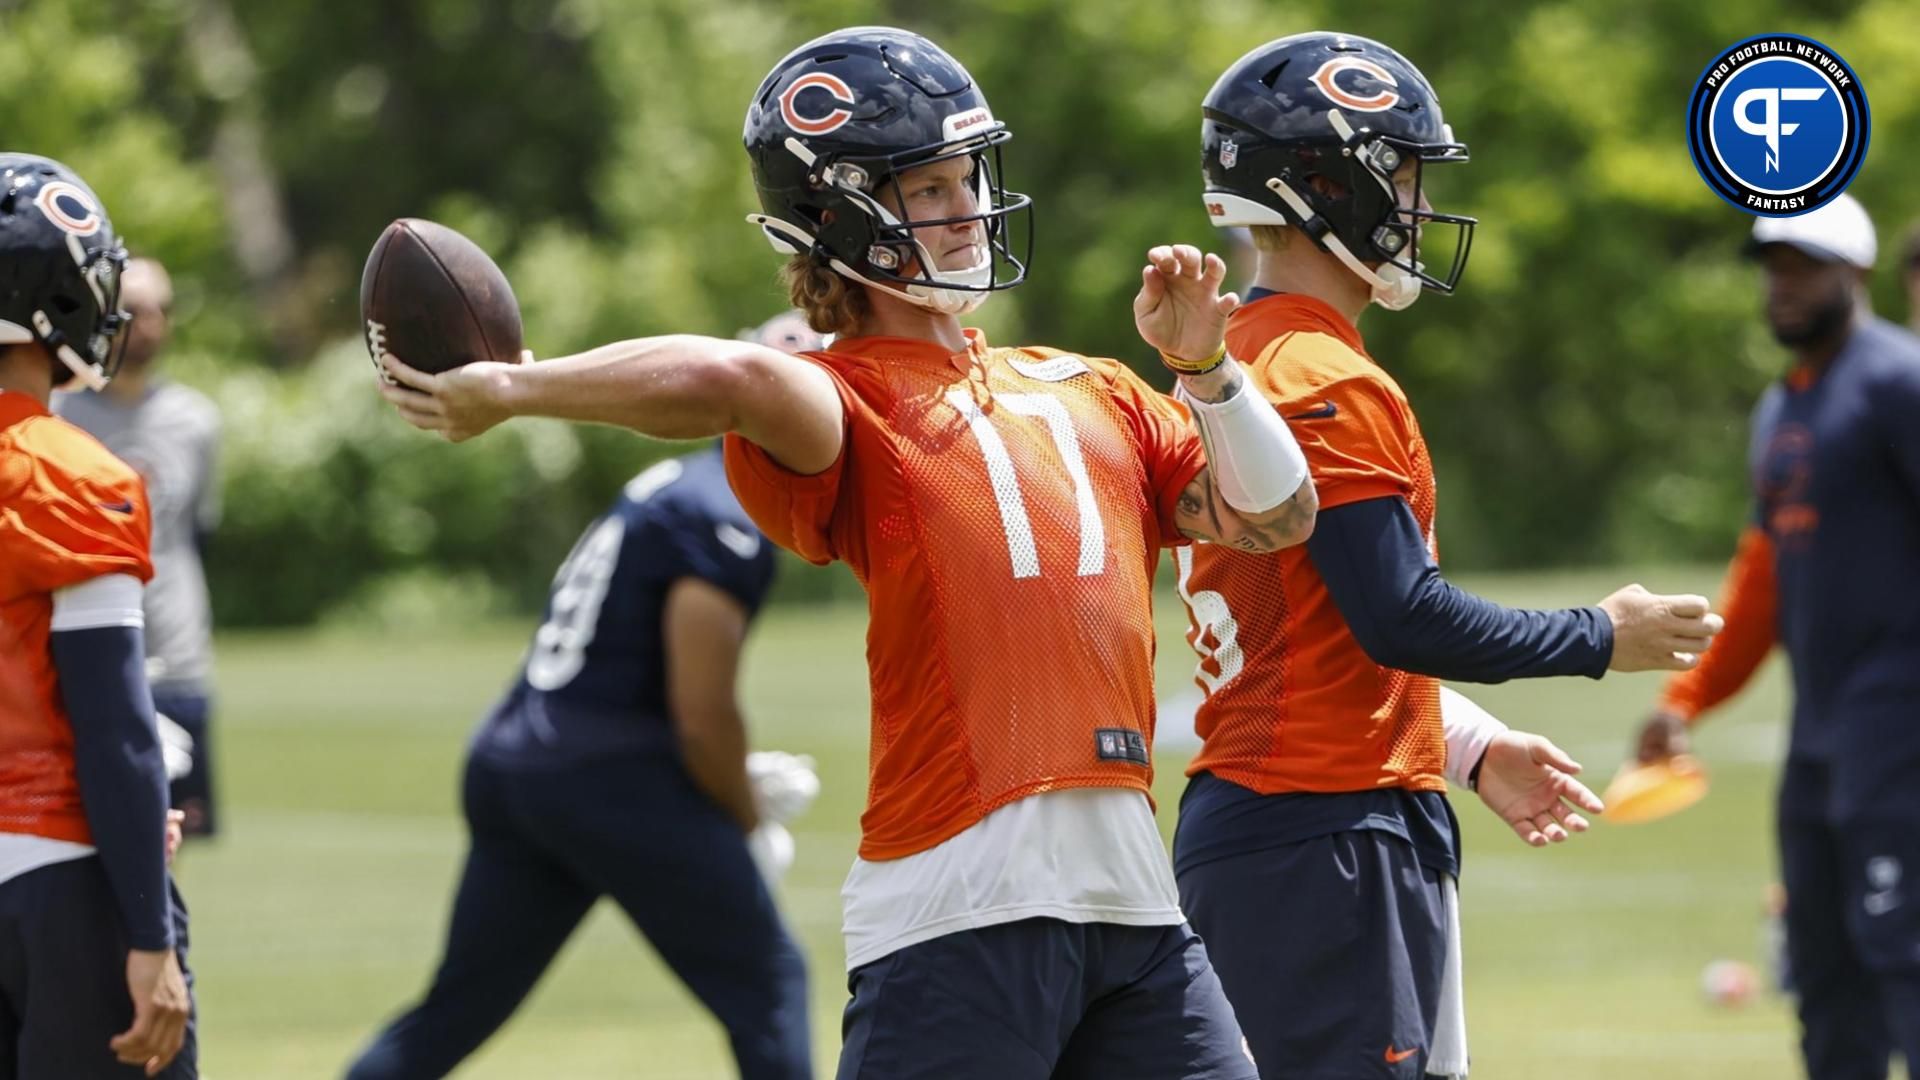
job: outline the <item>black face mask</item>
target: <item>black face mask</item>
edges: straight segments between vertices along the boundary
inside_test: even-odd
[[[1799,347],[1832,340],[1844,329],[1852,313],[1853,301],[1851,293],[1843,292],[1838,298],[1816,310],[1802,326],[1784,329],[1768,321],[1773,335],[1782,346]]]

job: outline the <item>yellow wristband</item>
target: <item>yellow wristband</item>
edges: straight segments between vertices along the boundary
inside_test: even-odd
[[[1161,352],[1160,357],[1164,365],[1171,370],[1184,375],[1203,375],[1215,370],[1224,363],[1227,355],[1224,342],[1212,355],[1202,360],[1189,360]]]

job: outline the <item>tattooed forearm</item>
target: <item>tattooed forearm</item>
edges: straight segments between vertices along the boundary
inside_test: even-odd
[[[1268,552],[1298,545],[1310,536],[1317,516],[1318,498],[1311,478],[1305,479],[1294,495],[1276,507],[1256,515],[1243,514],[1224,504],[1211,480],[1210,470],[1203,470],[1181,494],[1178,504],[1178,522],[1182,534],[1191,539],[1230,546],[1248,552]]]
[[[1312,479],[1308,476],[1294,495],[1277,507],[1257,519],[1243,520],[1243,527],[1258,536],[1266,546],[1250,550],[1275,550],[1304,543],[1313,531],[1319,505],[1316,491]]]
[[[1217,494],[1210,478],[1210,470],[1203,469],[1184,489],[1179,498],[1177,520],[1182,534],[1192,539],[1216,542],[1223,534]]]
[[[1237,363],[1230,361],[1211,372],[1199,376],[1181,375],[1180,380],[1189,394],[1201,401],[1211,404],[1219,404],[1229,400],[1244,382],[1244,374]]]

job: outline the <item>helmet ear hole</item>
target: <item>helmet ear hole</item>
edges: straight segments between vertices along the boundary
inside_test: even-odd
[[[52,306],[63,316],[72,315],[80,309],[80,305],[72,298],[64,294],[57,294],[50,298]]]
[[[1307,184],[1315,193],[1329,199],[1338,200],[1347,197],[1350,193],[1347,188],[1322,173],[1313,173],[1307,179]]]

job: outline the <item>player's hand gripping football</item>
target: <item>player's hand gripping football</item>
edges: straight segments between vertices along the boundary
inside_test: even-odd
[[[508,374],[516,364],[487,361],[473,362],[436,374],[418,371],[390,353],[381,357],[381,367],[388,377],[380,381],[380,393],[414,426],[437,434],[451,442],[460,442],[479,435],[512,416],[504,401],[508,386]],[[521,353],[520,364],[533,362],[529,351]]]
[[[1576,778],[1582,767],[1546,737],[1519,731],[1508,731],[1496,736],[1482,757],[1476,791],[1483,802],[1515,831],[1519,838],[1534,848],[1560,842],[1589,828],[1589,821],[1579,811],[1599,814],[1604,808],[1602,801]]]
[[[118,1061],[126,1065],[143,1066],[147,1076],[155,1076],[170,1064],[183,1045],[191,1003],[176,951],[168,949],[161,951],[129,950],[126,968],[126,980],[133,1007],[133,1022],[128,1030],[112,1038],[109,1044]]]
[[[1143,284],[1134,301],[1135,326],[1145,342],[1168,356],[1197,362],[1207,360],[1221,348],[1228,315],[1239,305],[1237,294],[1219,294],[1227,268],[1218,255],[1202,253],[1192,245],[1162,245],[1150,249],[1142,273]]]
[[[1600,602],[1598,606],[1608,615],[1614,627],[1614,645],[1609,667],[1612,671],[1687,670],[1694,667],[1724,624],[1722,617],[1711,612],[1707,598],[1695,595],[1656,595],[1635,583],[1620,589]]]

